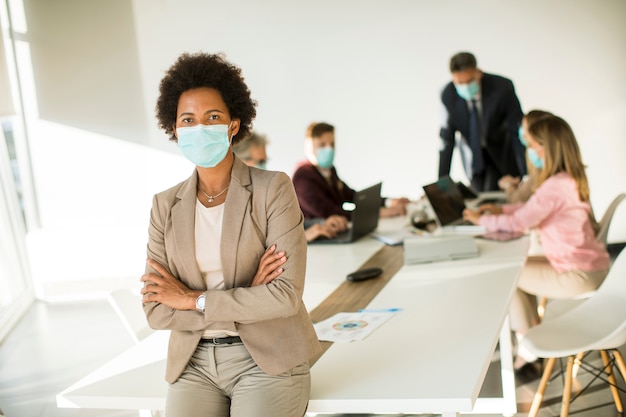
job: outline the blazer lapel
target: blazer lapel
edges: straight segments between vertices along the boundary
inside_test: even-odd
[[[229,189],[225,204],[222,228],[222,237],[220,246],[223,272],[225,288],[233,288],[235,284],[238,244],[242,229],[246,212],[249,208],[249,204],[251,196],[249,189],[251,182],[250,174],[248,166],[235,157],[231,175],[231,180]]]
[[[177,227],[173,227],[174,243],[177,254],[177,259],[181,259],[181,263],[178,267],[179,271],[179,276],[185,277],[192,288],[205,289],[206,285],[204,282],[195,257],[195,208],[196,202],[197,170],[192,175],[179,190],[176,196],[178,200],[173,206],[171,211],[172,215],[172,223]]]

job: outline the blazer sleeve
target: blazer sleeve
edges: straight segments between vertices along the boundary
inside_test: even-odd
[[[440,130],[439,134],[440,138],[439,159],[438,177],[447,176],[450,172],[452,158],[455,145],[455,129],[451,124],[449,108],[445,101],[446,100],[445,95],[445,89],[441,96],[440,111]]]
[[[508,139],[511,144],[515,160],[520,176],[527,175],[526,156],[526,150],[519,140],[519,128],[523,115],[520,102],[516,94],[514,84],[509,80],[508,80],[507,96],[505,102],[507,104],[506,113],[507,133]]]
[[[207,292],[205,316],[213,321],[233,321],[237,323],[251,323],[295,315],[302,307],[302,299],[305,278],[307,245],[304,230],[304,219],[290,178],[282,172],[277,172],[265,190],[255,189],[255,193],[264,192],[266,230],[265,247],[276,244],[278,250],[284,250],[288,259],[283,266],[283,272],[271,283],[254,287],[240,286],[227,290],[216,290]],[[246,263],[248,258],[245,240],[247,236],[242,235],[238,250],[237,263]],[[237,276],[235,280],[248,282],[251,277]]]

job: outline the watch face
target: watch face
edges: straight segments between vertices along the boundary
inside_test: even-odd
[[[196,301],[196,308],[199,309],[204,309],[205,307],[205,298],[204,294],[200,296],[199,296]]]

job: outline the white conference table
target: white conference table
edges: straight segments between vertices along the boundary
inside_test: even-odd
[[[515,385],[512,366],[511,341],[508,323],[508,309],[528,247],[528,238],[507,242],[492,242],[477,240],[480,253],[478,258],[417,265],[404,265],[367,307],[373,309],[402,308],[391,319],[362,341],[346,344],[335,343],[315,364],[311,369],[313,383],[308,412],[313,413],[439,413],[446,416],[456,416],[460,413],[492,413],[511,415],[516,413]],[[500,338],[501,370],[503,398],[477,398],[495,349]]]
[[[307,414],[348,413],[418,413],[430,412],[453,416],[461,412],[490,412],[507,415],[515,414],[515,392],[512,369],[510,340],[507,319],[508,306],[527,252],[528,240],[524,238],[507,243],[478,241],[481,256],[472,259],[404,266],[367,307],[376,308],[400,307],[404,309],[363,341],[349,344],[334,343],[312,367],[312,392]],[[157,331],[57,395],[57,406],[68,408],[129,409],[163,411],[167,386],[164,378],[168,331]],[[304,301],[310,312],[345,281],[345,276],[356,269],[384,246],[380,241],[367,237],[347,245],[310,245]],[[481,399],[478,395],[501,332],[506,335],[501,341],[503,398]],[[383,219],[378,231],[391,231],[405,224],[405,219]]]
[[[169,331],[155,331],[138,344],[133,346],[61,392],[56,396],[58,408],[69,408],[124,409],[149,410],[163,410],[167,385],[164,379],[165,371],[165,361]],[[309,311],[319,304],[345,280],[345,276],[360,266],[385,244],[367,236],[355,243],[343,245],[310,245],[307,266],[307,278],[303,300]],[[387,230],[399,227],[405,223],[404,219],[381,222],[381,229]]]

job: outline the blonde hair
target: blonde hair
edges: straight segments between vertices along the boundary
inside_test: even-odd
[[[546,179],[560,172],[564,172],[570,175],[575,181],[577,185],[579,197],[581,201],[589,201],[590,197],[590,192],[585,171],[585,166],[582,160],[580,150],[574,134],[571,128],[567,122],[559,117],[552,115],[537,120],[528,127],[528,131],[532,138],[542,146],[544,150],[544,167],[538,173],[537,181],[535,187],[539,187]]]
[[[553,114],[547,111],[542,110],[538,109],[534,109],[529,111],[522,117],[526,120],[528,126],[530,126],[535,123],[535,122],[544,118],[547,117],[553,116]]]

